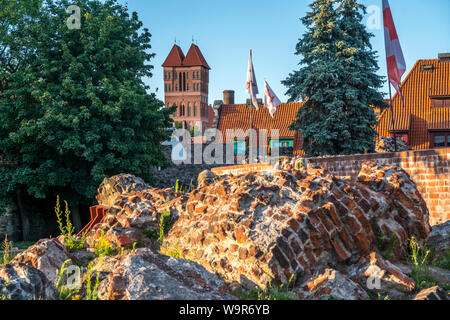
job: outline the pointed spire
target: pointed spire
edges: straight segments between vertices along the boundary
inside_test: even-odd
[[[183,62],[184,67],[185,66],[202,66],[208,69],[211,69],[205,59],[200,50],[198,46],[193,43],[192,43],[190,48]]]
[[[185,58],[184,54],[181,49],[178,45],[174,44],[168,56],[162,65],[164,67],[178,67],[183,65],[183,61]]]

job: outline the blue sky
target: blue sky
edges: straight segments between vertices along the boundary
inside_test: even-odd
[[[222,98],[222,90],[235,90],[236,103],[243,103],[248,96],[244,90],[245,86],[249,49],[253,49],[253,60],[260,93],[258,97],[262,97],[264,77],[283,102],[287,101],[286,89],[281,83],[294,69],[298,69],[299,56],[294,55],[296,43],[305,30],[299,19],[308,11],[311,0],[230,0],[225,1],[213,0],[118,0],[123,4],[127,4],[130,10],[138,13],[140,19],[152,34],[152,51],[157,55],[151,62],[155,67],[152,78],[146,80],[153,92],[158,88],[157,96],[163,101],[163,77],[162,64],[176,40],[186,54],[194,38],[212,69],[210,73],[209,103]],[[408,68],[404,78],[418,59],[428,59],[437,58],[438,53],[450,52],[450,0],[390,0],[390,5]],[[378,53],[379,58],[380,74],[385,76],[386,70],[382,21],[381,28],[369,30],[376,36],[372,40],[373,47]],[[360,0],[367,7],[375,5],[381,8],[381,0]],[[387,83],[382,91],[387,92]],[[368,15],[363,22],[370,20]]]

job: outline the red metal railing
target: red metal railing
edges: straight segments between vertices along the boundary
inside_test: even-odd
[[[91,221],[76,235],[80,237],[83,233],[87,233],[89,231],[96,225],[101,222],[105,214],[105,211],[110,208],[109,207],[97,205],[98,206],[94,206],[90,207],[90,209]]]

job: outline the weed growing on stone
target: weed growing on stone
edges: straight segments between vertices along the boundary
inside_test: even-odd
[[[116,251],[110,241],[105,238],[104,235],[104,230],[102,230],[100,236],[94,246],[94,251],[95,255],[99,257],[106,256],[111,256],[115,255]]]
[[[78,294],[79,293],[79,289],[72,289],[68,287],[65,281],[66,277],[66,272],[68,268],[64,266],[72,260],[69,259],[65,261],[64,262],[59,271],[57,270],[56,272],[58,277],[55,284],[55,288],[58,294],[59,301],[60,300],[72,300],[72,297]]]
[[[184,257],[181,249],[175,248],[170,248],[166,250],[164,250],[164,254],[168,256],[170,256],[176,258],[184,259],[186,257]]]
[[[393,257],[395,248],[398,244],[398,239],[394,233],[391,233],[390,237],[388,238],[385,233],[382,230],[377,234],[376,239],[376,244],[377,248],[381,251],[382,256],[386,259],[389,260]]]
[[[64,237],[64,243],[65,247],[72,251],[80,250],[84,249],[86,240],[86,236],[85,232],[81,237],[74,236],[75,229],[70,219],[70,212],[69,207],[67,201],[64,200],[65,206],[65,210],[64,215],[66,224],[64,227],[62,216],[63,214],[60,207],[60,200],[58,194],[55,208],[55,212],[57,219],[58,226],[61,233]]]
[[[269,276],[266,271],[268,279],[266,286],[264,290],[260,288],[254,288],[248,292],[245,293],[238,291],[233,292],[233,294],[242,300],[296,300],[296,295],[293,291],[291,287],[291,283],[293,283],[294,274],[291,277],[287,285],[281,284],[278,288],[277,286],[273,286]]]
[[[2,244],[1,243],[0,248],[3,252],[2,257],[0,263],[0,265],[4,265],[9,263],[12,259],[13,258],[11,250],[12,250],[12,242],[9,242],[6,235],[4,240]]]
[[[170,214],[171,215],[169,210],[166,210],[161,214],[159,224],[159,229],[157,230],[142,230],[142,233],[148,237],[149,238],[157,239],[157,240],[161,246],[166,236],[167,235],[172,227]]]
[[[85,300],[98,300],[98,293],[99,279],[100,273],[101,272],[97,271],[94,287],[92,289],[92,284],[91,282],[93,269],[94,269],[93,261],[88,265],[87,269],[86,278],[86,295]],[[101,260],[100,258],[99,264],[101,264]]]
[[[424,246],[413,236],[406,243],[405,251],[409,264],[411,268],[411,277],[416,284],[416,289],[419,290],[429,287],[433,286],[438,285],[437,280],[430,274],[429,267],[431,264],[430,254],[430,250]]]
[[[159,235],[158,240],[160,244],[162,244],[165,238],[165,236],[170,230],[172,226],[170,223],[170,212],[171,211],[167,210],[163,212],[160,217],[159,230]]]

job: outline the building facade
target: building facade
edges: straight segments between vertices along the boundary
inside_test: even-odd
[[[211,107],[208,103],[209,85],[209,72],[210,68],[198,46],[192,44],[186,56],[178,45],[173,46],[168,56],[162,65],[164,73],[165,106],[168,107],[176,106],[177,108],[172,117],[174,121],[184,128],[190,129],[195,128],[197,133],[204,133],[205,129],[211,126],[213,114]]]
[[[257,99],[260,106],[257,110],[251,106],[250,98],[245,104],[234,104],[234,92],[230,90],[225,90],[223,100],[215,101],[213,109],[216,115],[215,125],[221,134],[220,137],[216,137],[216,141],[225,144],[233,144],[234,155],[237,159],[244,158],[249,148],[249,129],[254,129],[256,134],[256,143],[258,147],[266,150],[265,153],[270,156],[272,147],[279,147],[279,155],[291,156],[298,153],[301,145],[301,137],[294,131],[289,129],[289,127],[301,107],[304,103],[283,103],[279,105],[273,117],[269,114],[268,110],[262,103],[261,99]]]
[[[418,60],[403,82],[401,88],[404,99],[404,102],[397,93],[393,97],[394,128],[393,128],[391,111],[389,108],[384,110],[381,114],[377,128],[379,135],[384,137],[393,136],[394,132],[405,140],[411,149],[418,150],[450,147],[450,54],[440,54],[438,59]]]

